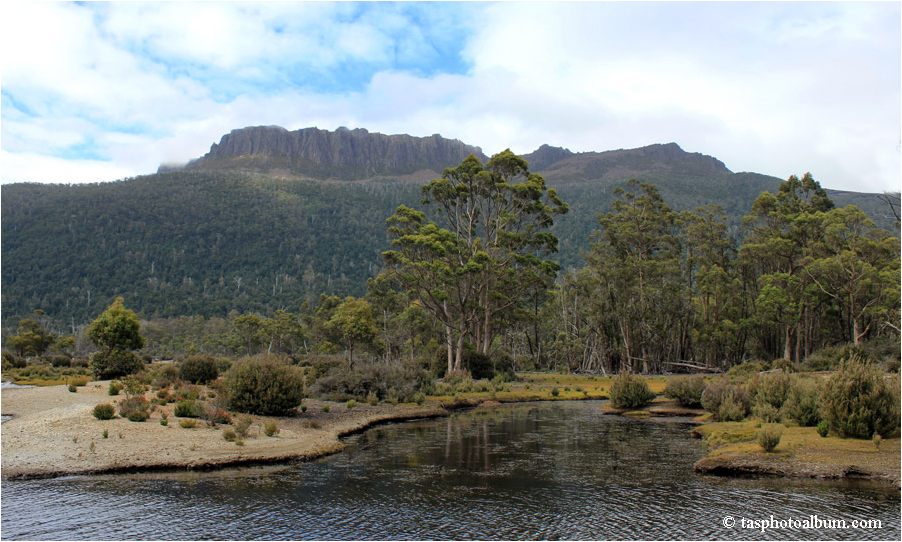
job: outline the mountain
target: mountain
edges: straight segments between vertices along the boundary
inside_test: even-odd
[[[214,143],[207,154],[184,167],[189,170],[245,170],[277,175],[321,179],[356,180],[384,176],[413,176],[415,180],[427,180],[440,175],[444,168],[458,164],[470,154],[486,159],[480,148],[444,138],[437,134],[430,137],[420,138],[407,135],[385,135],[361,129],[350,130],[342,127],[333,132],[312,128],[291,131],[277,126],[259,126],[235,130],[223,136],[218,144]]]
[[[470,152],[486,160],[479,148],[436,135],[425,138],[342,129],[330,132],[313,128],[291,132],[274,126],[234,130],[211,147],[210,152],[185,166],[123,181],[84,185],[7,184],[0,186],[2,229],[2,324],[7,330],[38,307],[62,327],[92,320],[118,295],[143,318],[185,315],[225,316],[231,311],[269,313],[278,308],[295,311],[303,301],[314,303],[320,294],[363,295],[367,278],[382,270],[381,252],[390,246],[384,221],[398,205],[419,206],[421,184],[460,162]],[[671,143],[631,149],[578,153],[546,145],[524,156],[533,172],[540,172],[570,206],[569,214],[557,218],[554,231],[561,241],[558,259],[566,269],[581,267],[600,213],[610,210],[614,190],[632,177],[655,184],[666,201],[677,211],[712,204],[722,205],[738,235],[740,219],[763,190],[775,191],[781,179],[753,173],[733,173],[716,158],[686,151]],[[827,191],[839,207],[853,202],[885,228],[895,227],[892,216],[876,194]]]

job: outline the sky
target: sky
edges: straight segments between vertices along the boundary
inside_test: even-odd
[[[80,183],[116,180],[155,172],[160,163],[182,163],[205,154],[226,132],[247,126],[278,125],[293,130],[310,127],[332,130],[342,126],[387,134],[439,135],[481,147],[488,156],[506,149],[528,154],[544,143],[582,153],[675,142],[685,150],[715,156],[734,172],[752,171],[784,178],[809,172],[825,187],[868,192],[899,191],[902,172],[902,5],[898,2],[602,2],[456,3],[310,2],[242,3],[128,2],[76,3],[8,1],[0,5],[0,182]]]

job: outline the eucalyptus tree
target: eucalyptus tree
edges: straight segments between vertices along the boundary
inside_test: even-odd
[[[423,203],[434,213],[434,220],[427,220],[427,214],[401,205],[387,221],[393,240],[393,250],[384,253],[390,276],[422,303],[424,308],[444,326],[449,370],[460,369],[465,341],[470,337],[479,352],[488,354],[498,330],[498,323],[540,284],[550,284],[558,270],[558,265],[545,257],[557,251],[557,237],[547,231],[552,225],[554,216],[567,212],[567,206],[539,175],[529,173],[526,161],[507,150],[494,156],[484,165],[472,154],[456,167],[446,169],[440,179],[436,179],[422,187]]]

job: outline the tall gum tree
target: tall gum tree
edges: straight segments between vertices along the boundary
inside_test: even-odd
[[[472,339],[478,352],[488,354],[504,315],[518,307],[539,284],[550,284],[558,270],[557,264],[544,258],[557,251],[557,237],[547,231],[552,225],[554,216],[566,213],[568,208],[540,175],[530,173],[526,161],[507,150],[494,156],[484,165],[472,154],[456,167],[446,169],[441,177],[422,187],[423,203],[434,213],[435,221],[427,220],[425,213],[402,206],[387,220],[394,250],[383,253],[390,275],[406,289],[444,326],[449,370],[460,369],[466,338]]]

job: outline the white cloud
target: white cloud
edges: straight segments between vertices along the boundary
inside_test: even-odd
[[[290,129],[351,127],[424,136],[437,132],[483,148],[489,154],[511,147],[516,152],[530,152],[545,142],[583,152],[675,141],[686,150],[714,155],[736,171],[756,171],[783,177],[810,171],[827,187],[877,191],[897,189],[902,168],[899,145],[902,134],[899,5],[864,3],[542,3],[440,6],[409,4],[283,3],[113,3],[94,5],[28,3],[2,9],[3,89],[16,99],[3,102],[3,180],[58,180],[61,161],[39,157],[92,144],[112,160],[97,175],[149,173],[161,162],[183,161],[200,155],[233,128],[277,123]],[[458,40],[469,71],[449,74],[439,60]],[[374,69],[363,84],[341,86],[343,80],[367,72],[347,71],[349,63]],[[82,160],[72,168],[85,174],[104,163]],[[7,167],[6,159],[15,156],[15,167]]]

